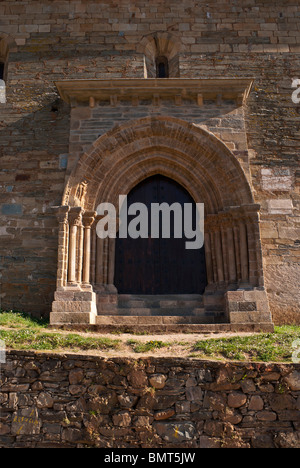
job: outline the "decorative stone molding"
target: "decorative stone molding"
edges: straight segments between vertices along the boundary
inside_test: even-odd
[[[180,104],[182,98],[197,103],[201,106],[204,100],[212,100],[219,101],[220,105],[222,100],[235,100],[238,107],[247,100],[252,87],[253,81],[252,79],[229,78],[219,79],[197,79],[175,78],[164,79],[154,78],[147,79],[135,78],[129,79],[93,80],[84,80],[56,81],[56,86],[62,99],[72,106],[85,103],[91,107],[95,106],[97,101],[102,102],[107,101],[114,107],[118,101],[149,100],[157,101],[159,99],[172,99],[174,103]]]

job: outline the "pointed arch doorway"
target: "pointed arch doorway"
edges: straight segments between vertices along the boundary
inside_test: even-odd
[[[159,229],[159,237],[154,239],[151,235],[151,205],[166,203],[170,208],[175,203],[180,205],[183,213],[185,204],[191,204],[193,216],[193,227],[195,231],[196,213],[196,205],[192,197],[180,184],[165,176],[158,174],[147,178],[132,189],[127,198],[128,207],[134,203],[143,203],[148,209],[148,237],[133,239],[129,237],[124,239],[117,235],[115,253],[115,277],[114,282],[119,294],[161,294],[202,294],[207,284],[204,246],[200,249],[186,250],[186,242],[191,240],[186,237],[184,231],[184,217],[182,216],[181,223],[182,237],[177,239],[174,235],[174,215],[172,211],[169,219],[161,213]],[[170,238],[164,238],[162,234],[162,222],[168,223],[170,228]],[[128,216],[128,226],[134,217]]]

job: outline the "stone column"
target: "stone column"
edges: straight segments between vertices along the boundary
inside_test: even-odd
[[[69,224],[70,228],[69,235],[69,252],[68,275],[68,285],[73,286],[77,285],[76,270],[76,264],[77,238],[77,232],[78,228],[81,224],[82,213],[82,209],[80,207],[76,207],[71,209],[69,213]]]
[[[97,227],[98,222],[102,219],[103,215],[97,215],[95,221],[95,233],[96,237],[95,252],[95,284],[98,291],[104,290],[103,289],[104,279],[104,239],[98,237],[96,229]]]
[[[115,239],[113,238],[109,238],[108,249],[108,276],[107,281],[110,286],[114,284],[115,264]]]
[[[228,258],[228,262],[229,282],[232,283],[236,283],[237,279],[236,262],[235,251],[234,240],[234,236],[232,227],[228,227],[227,230],[227,240]]]
[[[76,253],[76,276],[77,282],[80,286],[82,282],[82,276],[83,256],[83,252],[84,232],[84,228],[82,222],[78,224],[77,229]]]
[[[97,286],[103,285],[104,281],[104,277],[103,273],[104,267],[104,240],[100,238],[97,237],[96,244],[96,277],[95,281]]]
[[[90,280],[93,286],[95,284],[96,278],[96,242],[97,244],[96,226],[94,222],[91,229],[91,256],[90,275]]]
[[[208,286],[211,286],[214,282],[213,269],[212,258],[211,245],[210,238],[210,234],[211,233],[205,232],[205,250],[206,266],[207,276]]]
[[[228,267],[228,245],[226,225],[226,222],[225,222],[221,224],[221,240],[223,259],[223,266],[224,280],[227,285],[228,283],[229,278]]]
[[[260,238],[260,234],[259,223],[260,223],[259,212],[260,205],[255,205],[248,210],[247,223],[247,238],[248,242],[249,264],[249,282],[252,286],[257,287],[264,287],[264,277],[262,259],[262,250]]]
[[[65,287],[67,282],[67,276],[68,254],[68,242],[69,234],[68,213],[71,207],[67,206],[62,206],[57,208],[56,216],[57,216],[59,224],[58,241],[58,257],[57,280],[57,290],[61,289]]]
[[[85,212],[83,216],[84,235],[83,258],[83,263],[82,286],[85,288],[91,288],[90,281],[90,272],[91,250],[91,227],[94,221],[97,212]]]
[[[241,268],[240,249],[240,243],[239,230],[238,226],[234,225],[233,229],[234,243],[234,247],[236,263],[237,275],[237,281],[240,281],[241,279]]]
[[[248,252],[247,233],[246,226],[243,220],[239,223],[240,243],[240,247],[241,269],[241,281],[243,284],[247,284],[249,280],[249,265]]]
[[[224,282],[224,278],[223,259],[222,250],[221,235],[220,230],[216,230],[214,234],[215,243],[216,257],[217,267],[218,279],[218,283],[222,283]]]

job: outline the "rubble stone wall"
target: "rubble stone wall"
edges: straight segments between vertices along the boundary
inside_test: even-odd
[[[116,448],[266,448],[300,448],[300,364],[226,363],[174,358],[148,358],[134,359],[40,353],[16,351],[8,351],[5,364],[1,364],[0,423],[0,447],[68,448],[85,447]]]

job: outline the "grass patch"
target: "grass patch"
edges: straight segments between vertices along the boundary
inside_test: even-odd
[[[26,350],[71,350],[75,351],[86,350],[102,350],[117,349],[121,341],[103,337],[98,338],[94,337],[85,337],[77,334],[69,333],[71,334],[48,332],[45,330],[49,324],[47,320],[34,318],[24,313],[10,311],[10,312],[1,311],[0,314],[0,329],[0,337],[5,343],[7,349]]]
[[[7,312],[0,310],[0,326],[3,326],[11,328],[43,328],[49,325],[49,321],[47,319],[31,317],[30,315],[22,312],[17,312],[11,311]]]
[[[132,348],[134,352],[139,353],[143,353],[166,347],[170,346],[168,345],[170,344],[162,341],[157,341],[157,340],[145,342],[145,343],[134,340],[128,340],[127,343]]]
[[[118,349],[120,341],[107,338],[84,337],[76,334],[66,334],[38,332],[32,329],[21,329],[19,330],[0,330],[0,337],[5,343],[7,348],[21,350],[74,350],[72,351],[81,350],[101,350]]]
[[[300,327],[294,326],[285,326],[281,327],[275,327],[275,333],[265,333],[248,336],[236,336],[228,338],[224,338],[203,340],[196,342],[193,348],[193,357],[235,360],[239,361],[243,360],[265,362],[291,362],[293,350],[292,343],[300,337]]]

